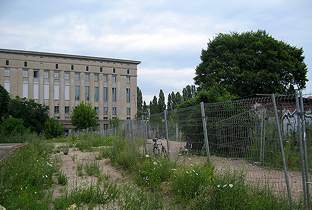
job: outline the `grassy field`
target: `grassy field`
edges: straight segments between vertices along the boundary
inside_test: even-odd
[[[221,175],[216,173],[213,165],[209,163],[198,164],[194,165],[174,162],[162,157],[156,157],[144,154],[139,150],[142,146],[142,141],[129,141],[120,137],[102,137],[95,135],[83,135],[78,137],[70,137],[48,140],[41,139],[34,141],[28,141],[28,144],[0,163],[0,204],[8,209],[116,209],[135,210],[140,209],[144,210],[161,209],[189,209],[248,210],[273,209],[281,210],[288,209],[287,200],[282,197],[272,193],[269,189],[253,187],[247,184],[242,173],[225,173]],[[302,209],[299,203],[295,203],[292,209]],[[67,149],[68,154],[64,154]]]

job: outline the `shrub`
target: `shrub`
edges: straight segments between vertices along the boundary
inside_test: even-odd
[[[74,109],[71,116],[71,120],[73,125],[76,126],[77,129],[81,129],[94,128],[97,126],[98,118],[97,119],[97,114],[94,108],[88,103],[83,102],[74,108]]]
[[[4,87],[0,85],[0,122],[2,121],[2,117],[3,119],[8,113],[7,114],[8,110],[8,106],[10,99],[9,93],[8,93]]]
[[[54,138],[60,136],[64,134],[64,129],[63,125],[56,120],[52,118],[48,118],[44,125],[44,134],[46,138],[51,139],[49,138]]]
[[[148,187],[152,189],[155,189],[160,187],[161,182],[167,181],[170,177],[172,170],[171,170],[174,166],[174,164],[167,159],[165,158],[155,159],[157,158],[150,158],[148,157],[144,159],[144,161],[140,164],[138,164],[138,173],[136,177],[136,180],[139,185],[142,185]]]
[[[4,136],[18,136],[22,135],[27,132],[27,130],[24,126],[23,124],[23,120],[22,119],[18,119],[13,117],[8,117],[10,118],[5,119],[0,126],[0,131],[3,137]]]
[[[191,199],[198,195],[199,192],[201,187],[210,185],[212,183],[213,179],[213,168],[212,166],[207,164],[203,166],[185,167],[178,168],[175,172],[172,177],[172,190],[179,200],[188,202]]]

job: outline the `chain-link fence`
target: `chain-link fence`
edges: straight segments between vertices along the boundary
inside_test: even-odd
[[[130,139],[145,139],[144,144],[145,152],[151,155],[164,155],[175,161],[182,161],[192,164],[209,160],[214,166],[217,173],[233,172],[244,173],[247,183],[259,187],[268,188],[278,195],[287,197],[291,205],[292,200],[303,201],[306,209],[310,206],[310,172],[312,165],[309,153],[312,149],[310,141],[312,137],[312,100],[299,92],[292,95],[262,95],[252,98],[215,103],[202,103],[197,105],[150,115],[148,119],[123,121],[118,127],[98,132],[103,135],[121,134]]]

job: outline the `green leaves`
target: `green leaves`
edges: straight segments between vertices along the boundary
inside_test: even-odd
[[[236,33],[224,34],[220,34],[208,43],[208,48],[202,51],[201,60],[203,61],[197,66],[196,71],[195,83],[202,89],[207,89],[217,85],[224,88],[232,94],[241,97],[245,97],[261,93],[288,93],[292,91],[294,86],[298,84],[299,88],[304,88],[307,80],[307,68],[303,61],[303,49],[299,49],[281,41],[276,40],[264,31],[259,31],[255,32]]]
[[[97,114],[94,108],[90,104],[83,102],[76,107],[74,109],[71,117],[72,123],[78,129],[94,128],[95,127],[99,124],[97,124],[98,119],[97,118]]]

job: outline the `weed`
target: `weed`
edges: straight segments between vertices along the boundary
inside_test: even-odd
[[[76,169],[77,176],[81,177],[82,175],[83,177],[83,164],[79,163],[77,163],[77,171]]]
[[[63,185],[63,186],[67,184],[68,180],[67,177],[63,171],[60,171],[58,174],[57,178],[58,184]]]
[[[84,165],[84,170],[88,176],[100,176],[100,170],[99,165],[97,161],[93,161],[90,163],[88,163]]]
[[[112,137],[105,137],[98,135],[93,134],[89,134],[87,135],[83,135],[79,137],[79,140],[77,140],[76,146],[79,150],[84,151],[91,151],[93,147],[107,146],[111,146],[112,144]]]

